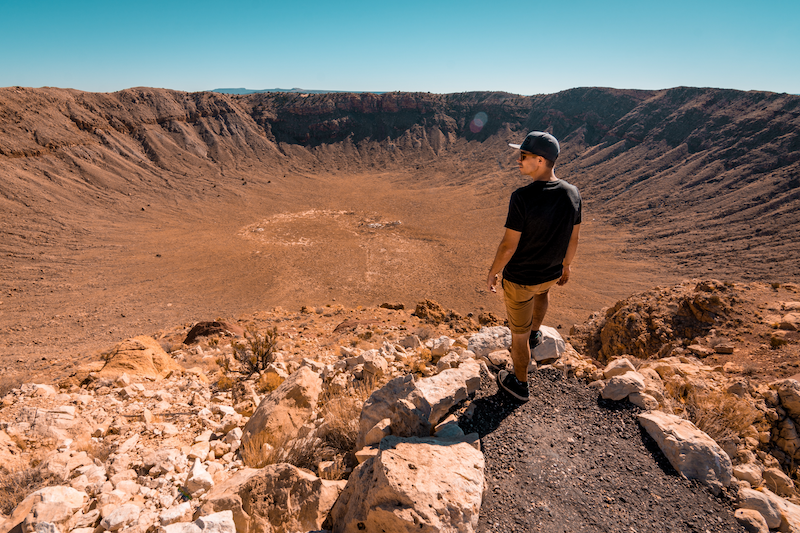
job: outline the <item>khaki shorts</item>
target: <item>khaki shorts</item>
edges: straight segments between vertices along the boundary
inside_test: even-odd
[[[513,334],[523,334],[530,331],[532,324],[533,312],[534,304],[533,299],[535,295],[547,293],[552,286],[561,278],[557,278],[550,281],[535,285],[522,285],[503,279],[503,285],[509,328]]]

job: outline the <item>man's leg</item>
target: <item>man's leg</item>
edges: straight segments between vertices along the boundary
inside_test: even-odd
[[[514,368],[514,373],[517,379],[522,382],[528,382],[528,377],[527,372],[531,357],[531,353],[529,344],[530,330],[526,333],[518,334],[512,333],[511,356]]]
[[[533,301],[533,313],[531,326],[532,331],[538,331],[543,322],[545,316],[548,309],[549,301],[549,291],[535,295]]]

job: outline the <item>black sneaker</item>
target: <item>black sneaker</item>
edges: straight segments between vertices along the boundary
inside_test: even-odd
[[[531,350],[533,350],[540,345],[543,341],[543,337],[542,332],[538,330],[531,333],[529,340],[529,345]]]
[[[498,386],[503,390],[515,398],[523,402],[529,400],[529,391],[527,382],[520,382],[515,375],[505,370],[501,370],[497,375]]]

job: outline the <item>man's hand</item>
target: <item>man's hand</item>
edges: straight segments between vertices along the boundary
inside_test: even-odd
[[[558,282],[557,281],[557,285],[561,286],[565,285],[568,281],[570,277],[570,266],[568,265],[564,265],[562,271],[562,275]]]
[[[491,271],[487,277],[487,288],[490,292],[495,293],[497,292],[496,287],[497,281],[498,283],[499,274],[495,274],[493,275],[492,276]]]

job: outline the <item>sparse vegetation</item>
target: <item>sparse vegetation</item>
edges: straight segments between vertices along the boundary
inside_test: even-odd
[[[262,374],[256,384],[256,388],[259,393],[264,394],[271,392],[278,388],[283,382],[285,380],[275,373],[273,372],[267,372]]]
[[[733,437],[738,437],[759,419],[761,414],[749,401],[725,392],[709,390],[700,390],[689,383],[676,380],[666,380],[665,385],[666,390],[677,403],[673,407],[708,435],[717,442],[722,442]]]
[[[278,331],[276,327],[268,328],[261,334],[254,325],[249,325],[245,332],[245,342],[234,342],[232,345],[234,352],[234,356],[241,368],[237,371],[247,377],[249,377],[258,372],[265,370],[269,364],[273,362],[275,349],[277,344],[278,336]]]
[[[0,513],[8,515],[30,493],[45,487],[59,485],[64,482],[60,477],[39,466],[7,470],[4,466],[0,466]]]

